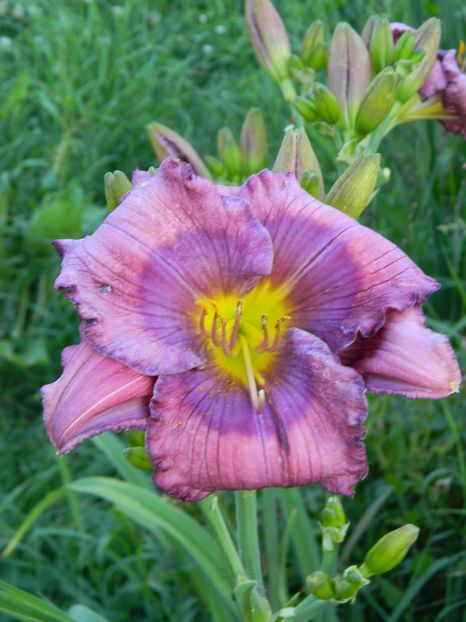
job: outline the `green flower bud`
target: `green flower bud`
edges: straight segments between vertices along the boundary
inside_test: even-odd
[[[315,571],[306,578],[306,587],[309,592],[317,598],[321,600],[329,600],[334,598],[334,589],[332,580],[328,574],[322,571]]]
[[[400,102],[405,103],[418,91],[429,75],[435,63],[439,48],[441,29],[439,20],[435,18],[430,18],[415,32],[415,43],[413,53],[422,50],[425,54],[421,62],[413,68],[412,72],[402,80],[397,90],[397,97]]]
[[[369,50],[373,32],[376,24],[379,18],[374,15],[369,17],[365,25],[361,36],[367,48],[368,48]]]
[[[145,431],[137,429],[134,429],[126,432],[126,437],[128,442],[130,446],[135,447],[143,447],[145,443]]]
[[[328,63],[328,80],[330,88],[340,104],[343,111],[342,122],[347,128],[352,126],[359,105],[363,98],[369,83],[371,71],[369,53],[361,37],[346,23],[339,23],[332,38]]]
[[[302,188],[311,195],[317,198],[320,198],[321,186],[321,178],[317,172],[313,171],[304,171],[299,180],[299,182]]]
[[[372,547],[366,555],[360,569],[361,573],[366,577],[383,574],[389,571],[395,567],[404,559],[410,548],[417,539],[419,532],[419,528],[412,524],[407,524],[399,528],[386,534]]]
[[[259,60],[265,69],[276,82],[280,83],[289,79],[289,69],[288,65],[291,57],[291,47],[287,33],[279,14],[269,0],[246,0],[245,9],[245,17],[250,37]]]
[[[325,86],[317,83],[313,94],[315,109],[322,120],[332,125],[333,125],[339,120],[341,112],[341,108],[337,99],[331,91]]]
[[[132,187],[130,181],[122,171],[117,170],[117,171],[105,173],[104,180],[104,190],[108,209],[111,211],[118,206],[122,198]]]
[[[301,58],[306,65],[317,71],[323,66],[326,60],[326,50],[324,42],[324,26],[322,21],[318,20],[311,24],[304,37],[301,52]]]
[[[342,577],[353,585],[359,590],[366,585],[369,584],[369,580],[362,574],[357,566],[353,565],[345,569]]]
[[[143,470],[151,470],[152,468],[151,462],[149,457],[144,447],[138,447],[129,447],[123,451],[124,455],[128,462],[138,469]]]
[[[214,177],[223,178],[226,174],[226,170],[224,164],[217,158],[208,154],[204,159],[210,171]]]
[[[267,165],[267,147],[266,130],[262,111],[258,108],[253,108],[249,110],[242,127],[240,141],[240,145],[246,174],[251,174],[261,170]]]
[[[370,56],[373,69],[375,73],[378,73],[393,62],[393,39],[388,20],[379,18],[375,22],[370,43]]]
[[[219,157],[223,164],[224,164],[227,171],[231,176],[240,176],[243,168],[243,163],[241,151],[229,128],[224,127],[219,130],[217,136],[217,145]]]
[[[354,600],[357,594],[358,590],[357,586],[340,575],[336,575],[333,580],[334,596],[334,600],[341,602],[345,602]]]
[[[402,34],[397,43],[394,49],[394,60],[395,62],[402,59],[409,59],[414,51],[414,47],[416,42],[416,36],[414,32],[407,30]]]
[[[297,111],[306,121],[311,122],[317,119],[317,112],[314,103],[309,98],[303,97],[297,97],[293,102],[293,106]]]
[[[326,202],[354,218],[358,218],[370,201],[374,191],[377,179],[379,168],[380,158],[379,154],[367,154],[356,158],[337,180],[330,190],[326,198]]]
[[[341,527],[347,524],[347,521],[344,509],[340,499],[338,496],[330,496],[327,501],[326,505],[322,512],[322,516],[321,521],[323,526],[328,527]]]
[[[319,162],[305,131],[304,128],[295,129],[290,127],[286,132],[272,170],[276,172],[293,172],[297,179],[300,180],[306,171],[313,171],[319,176],[319,197],[323,192],[323,182],[321,170]]]
[[[183,138],[177,133],[166,126],[158,123],[152,123],[147,126],[148,135],[154,150],[160,162],[169,156],[180,159],[189,163],[196,174],[207,179],[211,179],[210,173],[200,157],[193,147]]]
[[[369,85],[368,89],[357,113],[355,124],[355,128],[360,134],[365,135],[371,133],[387,116],[390,112],[396,100],[396,90],[397,78],[392,68],[387,70],[375,76]]]

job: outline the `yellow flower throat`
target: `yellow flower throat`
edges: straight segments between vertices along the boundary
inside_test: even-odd
[[[207,347],[215,363],[225,372],[248,387],[253,405],[259,411],[263,408],[265,397],[264,387],[265,381],[263,374],[271,365],[279,348],[290,318],[287,313],[286,294],[282,289],[273,289],[268,280],[264,280],[242,299],[233,294],[225,295],[215,295],[211,298],[203,298],[195,301],[199,311],[196,316],[199,332],[205,337]]]

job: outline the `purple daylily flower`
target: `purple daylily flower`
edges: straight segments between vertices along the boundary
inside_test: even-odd
[[[438,51],[437,58],[431,72],[418,92],[422,101],[437,97],[441,100],[443,109],[443,116],[452,117],[439,119],[446,130],[460,135],[466,139],[466,75],[463,69],[459,67],[457,60],[457,54],[455,49]],[[405,31],[414,29],[404,23],[391,23],[392,38],[396,42]]]
[[[154,177],[138,171],[133,188],[91,237],[55,242],[64,260],[55,287],[66,290],[83,320],[81,344],[65,350],[63,376],[43,389],[46,427],[60,453],[91,436],[110,429],[146,428],[146,447],[153,463],[155,483],[168,493],[186,500],[197,500],[216,490],[301,485],[317,481],[334,493],[351,494],[355,485],[367,472],[363,423],[367,413],[365,391],[399,393],[412,397],[442,397],[459,388],[459,368],[446,338],[424,328],[420,305],[439,286],[392,243],[333,208],[325,205],[302,190],[293,175],[264,171],[252,177],[240,188],[218,186],[194,175],[188,164],[166,159]]]

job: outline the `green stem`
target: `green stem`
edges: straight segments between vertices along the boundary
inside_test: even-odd
[[[247,577],[256,581],[259,588],[263,585],[260,554],[257,519],[257,507],[256,490],[243,490],[235,492],[236,508],[236,517],[238,538],[239,552]]]
[[[275,610],[280,607],[280,602],[278,597],[280,558],[279,551],[278,530],[277,507],[277,501],[276,490],[269,488],[265,488],[262,494],[262,501],[264,528],[265,551],[267,562],[267,589],[269,596],[272,609]]]
[[[221,510],[218,503],[218,497],[215,495],[211,495],[199,503],[203,513],[209,523],[224,554],[231,572],[236,581],[238,577],[245,577],[246,573],[230,533],[226,524]]]
[[[327,601],[317,600],[312,594],[302,601],[295,609],[293,619],[292,617],[293,622],[307,622],[313,619],[322,612],[327,611],[335,607],[337,604]]]

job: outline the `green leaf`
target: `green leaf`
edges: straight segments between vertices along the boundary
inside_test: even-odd
[[[76,604],[71,607],[68,612],[70,616],[74,622],[107,622],[107,619],[101,616],[93,611],[89,608],[85,606],[80,604]]]
[[[10,616],[14,619],[26,622],[74,622],[77,620],[70,617],[64,612],[51,603],[42,598],[30,594],[5,582],[0,581],[0,612],[4,613]],[[98,622],[97,618],[93,621],[89,617],[88,622]],[[106,622],[102,618],[100,622]],[[84,622],[83,618],[80,622]]]

